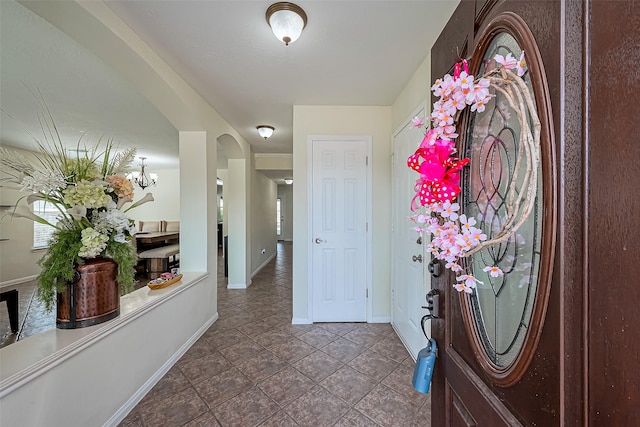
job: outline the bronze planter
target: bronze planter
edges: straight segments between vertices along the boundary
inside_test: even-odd
[[[87,327],[105,322],[118,316],[120,312],[120,294],[118,284],[116,280],[117,274],[117,263],[107,258],[94,258],[86,261],[84,265],[76,267],[76,275],[73,282],[69,283],[65,291],[57,294],[57,306],[56,327],[62,329],[71,329]]]

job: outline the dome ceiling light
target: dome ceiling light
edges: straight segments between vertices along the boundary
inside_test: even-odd
[[[275,128],[273,126],[265,125],[258,125],[257,128],[259,135],[265,139],[265,140],[272,136],[273,133]]]
[[[306,26],[307,20],[307,16],[303,9],[297,5],[289,2],[279,2],[271,5],[266,12],[266,19],[272,30],[275,36],[287,46],[297,40]]]

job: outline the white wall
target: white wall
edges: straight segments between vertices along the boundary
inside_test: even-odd
[[[40,273],[40,268],[37,264],[38,260],[44,255],[44,250],[32,250],[33,244],[33,220],[11,216],[11,209],[1,209],[0,214],[0,238],[9,240],[0,241],[0,286],[19,283]],[[2,187],[0,191],[0,205],[14,205],[21,198],[29,194]],[[28,158],[34,155],[27,151],[15,149],[4,145],[7,150],[16,152]],[[25,199],[21,204],[26,206]]]
[[[392,129],[398,129],[404,122],[408,116],[414,112],[420,107],[426,104],[427,108],[426,111],[428,115],[431,110],[430,94],[431,80],[430,74],[431,60],[430,53],[415,72],[410,80],[402,90],[392,105]]]
[[[281,199],[281,215],[282,219],[281,228],[282,226],[280,240],[291,241],[293,240],[293,189],[294,184],[290,185],[279,185],[277,190],[278,194],[277,197]]]
[[[306,256],[310,239],[308,223],[308,158],[307,135],[367,135],[372,137],[372,186],[373,190],[372,211],[372,292],[372,321],[389,321],[391,312],[390,275],[390,235],[391,213],[390,201],[391,177],[391,107],[329,106],[294,106],[293,137],[294,171],[294,187],[293,191],[294,211],[294,223],[293,232],[295,253],[301,255],[293,258],[293,322],[310,321],[308,310],[308,279],[309,261]]]
[[[134,219],[137,225],[139,220],[146,221],[154,221],[159,220],[176,221],[180,219],[180,169],[174,169],[160,170],[148,169],[152,172],[158,174],[159,178],[156,186],[149,187],[144,190],[134,185],[135,193],[135,197],[134,201],[140,199],[147,193],[153,193],[154,201],[140,206],[127,212],[130,218]]]
[[[252,170],[252,180],[250,188],[252,194],[250,207],[251,211],[251,233],[250,237],[251,245],[250,257],[251,263],[251,272],[252,277],[260,267],[276,255],[276,210],[277,184],[262,173]],[[260,253],[262,249],[265,249],[265,254]]]
[[[187,273],[180,287],[163,289],[152,296],[143,288],[122,298],[122,315],[109,322],[91,327],[73,330],[49,330],[37,336],[33,336],[0,349],[1,366],[0,385],[0,425],[5,426],[90,426],[117,425],[126,415],[217,318],[215,299],[216,289],[214,272],[210,275]],[[16,373],[11,367],[22,364],[20,359],[35,360],[44,358]],[[147,301],[147,306],[138,306],[138,299]]]

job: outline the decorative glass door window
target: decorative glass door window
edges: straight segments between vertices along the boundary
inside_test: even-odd
[[[532,317],[532,310],[536,295],[540,265],[542,226],[542,167],[539,163],[536,203],[525,223],[507,241],[487,248],[473,255],[475,266],[497,266],[504,272],[503,276],[494,277],[478,268],[474,269],[473,274],[480,282],[470,299],[473,320],[481,343],[490,362],[499,369],[508,367],[515,361],[523,345]],[[520,124],[501,92],[493,91],[494,96],[483,111],[470,113],[463,156],[471,158],[470,165],[463,177],[463,201],[465,213],[478,219],[477,225],[490,239],[501,230],[505,222],[508,190],[511,185],[522,188],[522,182],[513,182],[513,173],[520,146]],[[483,61],[476,75],[483,75],[497,54],[505,57],[510,53],[516,58],[520,57],[522,50],[513,37],[504,32],[494,37],[483,56]],[[528,72],[522,77],[531,90],[531,82]]]

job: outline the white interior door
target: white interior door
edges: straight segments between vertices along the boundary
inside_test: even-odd
[[[425,274],[425,265],[429,260],[429,256],[424,254],[423,247],[426,242],[418,243],[418,234],[412,230],[407,218],[411,215],[410,202],[414,194],[413,190],[417,174],[406,166],[406,159],[413,153],[424,136],[422,130],[413,127],[410,118],[393,136],[393,192],[392,201],[393,229],[392,274],[393,278],[392,289],[393,294],[392,311],[392,323],[398,335],[414,358],[420,349],[426,346],[426,341],[419,322],[426,311],[420,307],[425,305],[427,289],[430,284],[430,275]],[[425,117],[425,111],[422,109],[415,114],[420,117]],[[414,262],[414,257],[422,257],[422,263],[417,258]]]
[[[312,219],[312,297],[313,301],[312,312],[314,322],[337,322],[366,321],[367,309],[367,228],[367,175],[369,142],[365,140],[312,140],[312,205],[311,209]]]

